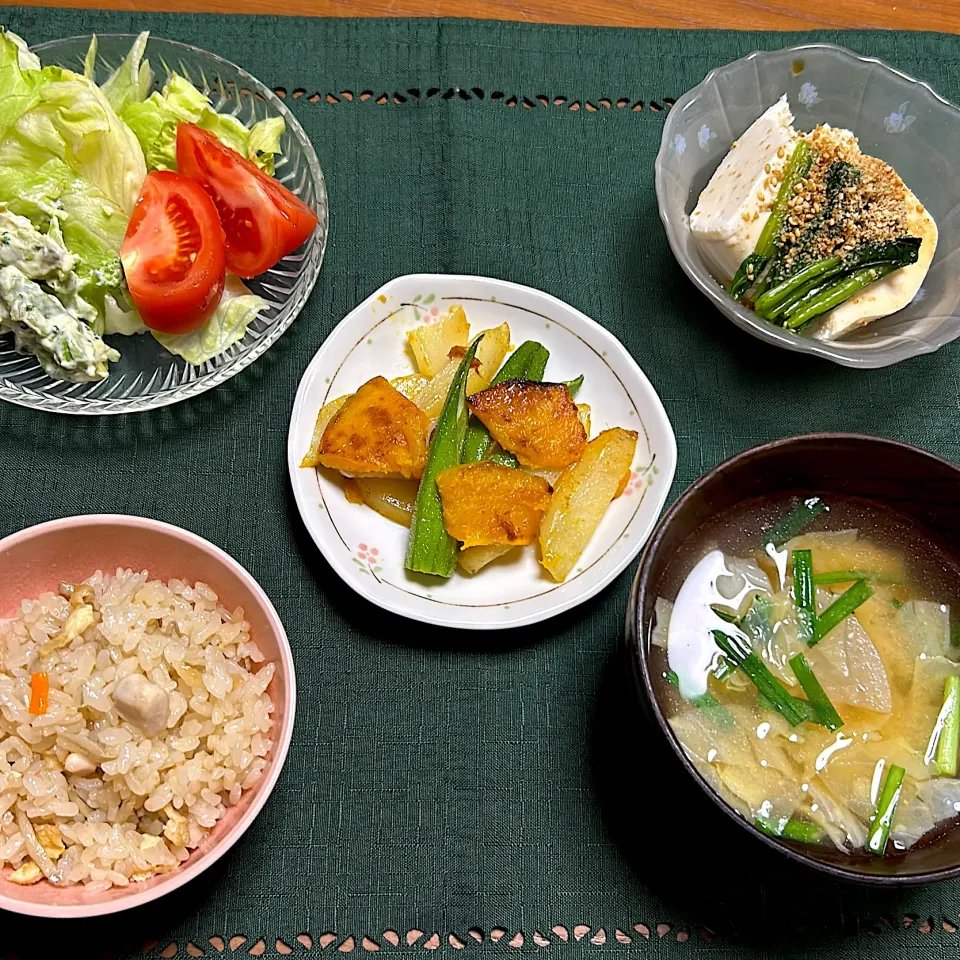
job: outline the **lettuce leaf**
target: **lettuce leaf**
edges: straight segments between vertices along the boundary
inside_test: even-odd
[[[105,297],[103,331],[105,335],[115,334],[127,336],[146,333],[148,329],[143,322],[129,294],[125,282],[120,288]]]
[[[268,305],[264,299],[250,292],[239,278],[228,273],[224,293],[217,311],[201,328],[189,334],[173,335],[151,331],[156,340],[169,351],[183,358],[191,365],[199,366],[221,353],[244,336],[249,325]]]
[[[17,166],[0,167],[0,200],[16,213],[29,218],[40,228],[47,226],[52,216],[59,218],[67,248],[81,259],[90,260],[118,258],[128,222],[127,215],[94,186],[77,175],[63,161],[53,158],[36,168]]]
[[[186,78],[174,72],[161,90],[138,102],[126,102],[119,114],[137,137],[145,155],[148,169],[176,170],[176,128],[182,122],[193,123],[213,133],[222,143],[251,160],[271,176],[274,170],[274,154],[280,151],[279,139],[285,128],[283,118],[278,117],[260,121],[249,129],[234,115],[217,113],[213,108],[211,101]]]
[[[282,117],[271,117],[258,122],[251,127],[247,147],[247,156],[269,175],[273,176],[275,172],[274,155],[281,152],[280,138],[285,131],[285,123]]]
[[[96,67],[96,61],[98,49],[98,39],[96,34],[93,34],[84,59],[84,66],[83,75],[87,80],[95,81]]]
[[[35,70],[39,71],[41,68],[41,62],[38,56],[30,51],[27,42],[18,35],[8,30],[4,33],[18,48],[18,60],[21,70]]]
[[[0,135],[5,134],[22,115],[40,102],[43,87],[61,77],[60,68],[53,67],[42,70],[24,67],[23,41],[14,34],[0,30]],[[39,68],[39,60],[32,54],[28,54],[27,63],[35,61]]]
[[[19,116],[0,141],[0,167],[39,167],[53,157],[60,159],[82,178],[88,181],[117,206],[129,214],[133,207],[146,174],[146,166],[140,144],[130,129],[120,120],[103,92],[91,81],[80,75],[56,68],[47,68],[36,77],[47,75],[44,82],[34,81],[31,71],[20,72],[21,82],[37,82],[38,88],[30,95],[38,100]],[[0,105],[4,102],[0,90]]]
[[[80,279],[82,296],[97,308],[98,319],[94,326],[102,327],[107,295],[116,298],[123,279],[119,253],[128,222],[126,214],[95,188],[77,175],[62,160],[50,159],[36,170],[19,167],[0,167],[0,201],[14,213],[28,218],[41,232],[48,232],[57,224],[65,247],[76,259],[75,271]]]
[[[100,86],[114,110],[120,114],[128,103],[143,102],[147,97],[153,84],[153,73],[148,61],[142,59],[149,36],[149,31],[144,31],[139,34],[124,61],[110,77]],[[96,35],[91,40],[95,58],[96,44]],[[87,67],[85,63],[85,77]]]
[[[145,101],[140,103],[130,103],[124,108],[122,118],[136,137],[142,148],[148,170],[176,170],[176,126],[179,121],[169,114],[160,94],[155,93]]]

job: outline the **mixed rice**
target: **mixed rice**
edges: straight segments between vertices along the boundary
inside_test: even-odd
[[[177,867],[262,774],[270,750],[273,704],[266,691],[276,669],[255,646],[242,608],[228,613],[208,585],[148,580],[148,574],[119,569],[114,577],[98,572],[80,585],[62,584],[60,591],[22,602],[16,618],[0,622],[0,875],[9,866],[8,882],[30,884],[44,880],[58,885],[83,884],[94,890],[126,885]]]

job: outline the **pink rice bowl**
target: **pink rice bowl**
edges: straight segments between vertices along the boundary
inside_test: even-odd
[[[186,884],[226,853],[247,829],[264,806],[282,770],[292,736],[296,699],[294,668],[287,634],[270,600],[250,574],[221,549],[189,531],[155,520],[123,515],[84,515],[52,521],[23,530],[0,541],[0,620],[16,616],[21,602],[47,591],[56,592],[61,582],[77,583],[99,569],[111,574],[119,568],[148,571],[151,579],[206,583],[216,592],[225,608],[243,607],[254,640],[268,661],[275,663],[276,671],[267,691],[274,704],[272,735],[274,741],[261,777],[224,816],[184,863],[171,871],[128,886],[90,892],[82,885],[57,887],[45,882],[23,887],[2,880],[11,869],[0,870],[0,909],[28,915],[56,918],[85,918],[122,911],[146,904]]]

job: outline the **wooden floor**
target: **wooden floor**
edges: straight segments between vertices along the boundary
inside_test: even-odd
[[[347,0],[45,0],[45,5],[65,7],[336,16],[452,16],[557,23],[645,27],[760,29],[782,29],[789,30],[836,27],[930,30],[960,33],[960,0],[762,0],[557,0],[523,0],[514,4],[500,0]],[[0,6],[13,4],[0,0]]]

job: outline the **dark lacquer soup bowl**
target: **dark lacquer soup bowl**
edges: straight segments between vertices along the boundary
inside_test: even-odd
[[[711,771],[700,756],[701,772],[686,752],[670,723],[670,693],[664,682],[678,683],[675,672],[666,669],[668,655],[655,631],[658,597],[673,602],[696,560],[723,540],[716,524],[746,508],[753,513],[769,502],[782,507],[814,496],[825,504],[837,504],[837,516],[833,529],[820,522],[821,530],[846,528],[851,510],[862,511],[868,535],[875,517],[881,517],[887,546],[911,556],[918,551],[912,545],[921,536],[934,560],[932,576],[948,576],[960,582],[960,468],[921,449],[891,440],[851,434],[813,434],[781,440],[745,451],[714,468],[689,487],[662,518],[645,549],[633,588],[626,623],[626,643],[643,707],[652,728],[658,728],[689,775],[689,780],[728,816],[757,839],[791,859],[836,878],[872,885],[895,886],[932,882],[960,875],[960,815],[945,819],[905,849],[890,841],[881,857],[861,848],[843,851],[835,844],[803,842],[763,829],[751,807],[737,811],[710,783]],[[960,598],[955,597],[953,627],[960,623]],[[760,526],[774,524],[777,510],[770,510]],[[898,614],[903,604],[894,596],[890,602]],[[960,648],[943,656],[960,660]],[[868,832],[877,815],[864,818]],[[871,799],[880,796],[875,777]],[[936,597],[940,612],[950,609]],[[960,626],[947,636],[960,638]],[[960,813],[960,802],[950,808]],[[817,583],[829,575],[818,574]]]

